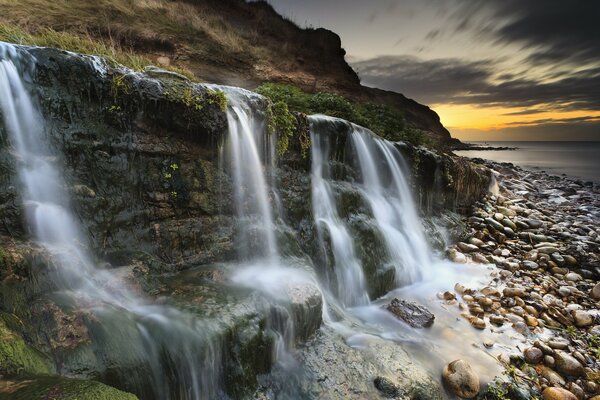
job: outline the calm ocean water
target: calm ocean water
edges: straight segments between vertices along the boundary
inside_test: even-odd
[[[455,151],[457,155],[468,157],[476,157],[499,162],[509,162],[527,169],[543,170],[548,173],[556,175],[565,174],[570,177],[590,181],[600,182],[600,142],[469,142],[474,144],[498,147],[517,147],[517,150],[497,150],[489,151],[467,150]]]

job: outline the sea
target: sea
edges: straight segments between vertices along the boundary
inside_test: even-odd
[[[515,150],[466,150],[454,151],[458,155],[471,158],[480,158],[498,162],[510,162],[525,169],[543,171],[555,175],[564,175],[573,178],[600,183],[600,142],[564,141],[530,141],[504,142],[467,142],[474,145],[496,147],[515,147]]]

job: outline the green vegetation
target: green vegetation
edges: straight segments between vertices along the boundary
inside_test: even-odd
[[[50,377],[41,377],[31,380],[7,380],[0,390],[0,399],[25,400],[37,399],[58,400],[138,400],[137,396],[116,389],[98,382],[92,381],[48,376]]]
[[[208,90],[201,95],[195,93],[193,88],[189,82],[170,82],[170,88],[163,91],[163,93],[166,97],[174,101],[180,102],[192,110],[197,111],[201,111],[206,105],[217,105],[222,112],[226,112],[228,102],[225,93],[221,91]]]
[[[5,374],[11,376],[42,374],[47,374],[51,372],[50,362],[43,354],[32,348],[27,345],[22,338],[10,331],[6,326],[3,320],[0,319],[0,374]]]
[[[293,136],[296,126],[296,119],[293,114],[291,114],[286,103],[281,100],[269,105],[267,109],[267,128],[269,133],[272,134],[277,133],[277,152],[281,157],[288,150],[290,138]]]
[[[394,141],[404,140],[417,144],[422,144],[424,140],[422,132],[406,126],[404,117],[402,113],[384,105],[369,103],[354,102],[338,94],[321,92],[314,94],[307,93],[292,85],[272,83],[264,83],[255,90],[268,98],[275,104],[280,103],[285,103],[290,111],[311,114],[323,114],[344,119],[365,127],[382,137]]]
[[[41,29],[37,34],[31,34],[16,26],[4,23],[0,23],[0,41],[26,45],[57,48],[79,53],[100,56],[104,58],[110,63],[114,65],[120,64],[130,68],[136,71],[143,71],[146,66],[153,65],[151,60],[132,51],[124,49],[119,45],[115,43],[107,43],[103,41],[94,39],[89,36],[80,36],[72,33],[56,31],[50,28]],[[194,77],[190,71],[175,67],[164,67],[167,69],[193,79]]]

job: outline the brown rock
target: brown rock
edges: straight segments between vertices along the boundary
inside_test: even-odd
[[[584,374],[584,369],[580,362],[568,353],[561,351],[556,351],[555,354],[556,368],[560,373],[564,375],[576,377]]]
[[[543,357],[543,353],[539,348],[533,347],[531,347],[524,350],[524,357],[526,362],[532,364],[537,364],[542,361]]]
[[[592,290],[591,289],[590,296],[595,300],[600,300],[600,282],[596,284]]]
[[[542,392],[544,400],[578,400],[576,396],[567,390],[557,387],[549,387]]]
[[[469,364],[463,360],[455,360],[447,365],[444,369],[442,374],[443,380],[446,385],[453,393],[462,398],[470,399],[475,397],[479,394],[480,386],[479,377],[474,372]]]
[[[526,293],[525,293],[524,289],[518,288],[510,288],[508,287],[503,290],[503,295],[506,297],[525,297]]]

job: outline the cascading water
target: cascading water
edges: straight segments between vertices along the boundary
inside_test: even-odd
[[[365,285],[365,280],[362,268],[355,254],[354,246],[349,232],[338,214],[333,192],[330,182],[330,172],[328,167],[329,159],[329,141],[327,135],[321,135],[311,132],[312,148],[312,200],[313,210],[320,246],[323,252],[326,253],[325,233],[330,238],[331,244],[337,293],[338,300],[345,306],[363,305],[368,303],[368,296]]]
[[[50,255],[56,268],[54,280],[57,293],[69,299],[71,304],[85,305],[98,323],[89,331],[93,342],[103,343],[105,348],[97,348],[97,357],[110,364],[118,364],[115,360],[132,365],[134,369],[119,376],[116,385],[133,392],[145,399],[185,399],[196,400],[216,397],[221,381],[221,347],[213,338],[214,327],[207,325],[198,326],[194,318],[169,307],[148,304],[134,295],[108,271],[96,268],[90,257],[84,249],[85,239],[71,210],[58,163],[59,158],[50,153],[50,146],[44,134],[44,121],[26,87],[26,79],[34,72],[35,60],[12,45],[0,43],[0,110],[9,139],[13,146],[28,223],[32,235]]]
[[[423,269],[428,267],[432,260],[403,170],[402,157],[392,143],[376,137],[368,130],[342,120],[324,116],[311,116],[313,170],[312,174],[313,212],[322,248],[324,245],[324,229],[326,229],[332,250],[338,287],[337,291],[339,299],[343,305],[363,305],[368,303],[363,267],[355,254],[353,240],[344,221],[339,217],[337,209],[337,200],[334,196],[329,168],[331,153],[328,135],[336,131],[336,125],[345,125],[348,129],[348,136],[352,148],[347,151],[355,155],[347,163],[355,166],[358,172],[362,197],[369,206],[376,226],[385,242],[391,265],[395,270],[396,286],[409,284],[418,280]]]
[[[230,88],[226,88],[230,105],[227,114],[229,128],[228,147],[230,154],[236,208],[238,221],[242,225],[238,232],[243,250],[241,257],[248,260],[264,257],[271,263],[275,261],[278,255],[273,215],[269,198],[269,190],[263,170],[263,163],[267,163],[265,155],[269,155],[270,142],[265,142],[265,125],[252,115],[253,111],[250,107],[251,92],[244,92]],[[248,237],[253,231],[258,231],[255,237]]]
[[[427,268],[431,263],[431,252],[425,238],[421,224],[402,167],[403,159],[393,143],[374,137],[372,133],[363,128],[353,125],[353,131],[351,135],[354,148],[357,154],[362,177],[362,187],[364,198],[368,200],[379,230],[382,232],[391,261],[396,270],[395,277],[398,286],[413,283],[419,280],[423,269]]]

